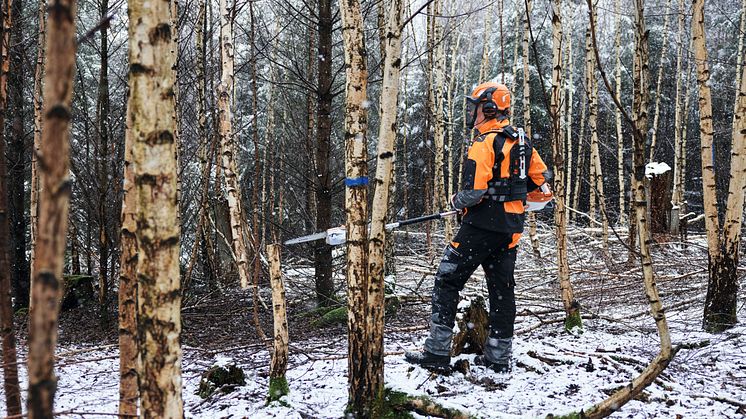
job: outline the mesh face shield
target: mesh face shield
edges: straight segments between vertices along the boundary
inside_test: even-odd
[[[466,116],[467,120],[467,126],[469,130],[473,129],[477,119],[479,106],[482,105],[482,111],[485,118],[490,119],[496,117],[496,107],[492,99],[492,95],[496,88],[488,88],[480,94],[479,98],[474,98],[470,96],[467,96]]]
[[[481,98],[475,99],[471,97],[466,97],[467,102],[466,105],[466,125],[469,130],[473,129],[477,118],[478,109],[479,103]]]

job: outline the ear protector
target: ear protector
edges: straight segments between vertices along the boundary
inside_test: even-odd
[[[469,129],[473,128],[476,121],[478,108],[481,103],[483,116],[488,119],[496,118],[498,111],[497,105],[492,98],[493,93],[497,90],[495,87],[491,87],[482,92],[478,98],[467,97],[467,112],[468,116],[467,125]]]

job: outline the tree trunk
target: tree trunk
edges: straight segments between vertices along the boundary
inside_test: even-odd
[[[524,30],[522,54],[523,64],[523,123],[527,138],[531,141],[532,137],[531,112],[530,87],[529,50],[529,21],[532,8],[532,4],[531,0],[526,0],[526,6],[524,20]],[[536,216],[533,212],[528,214],[529,235],[534,255],[540,258],[540,250],[537,232]]]
[[[731,150],[731,162],[728,198],[722,234],[720,253],[715,255],[710,254],[709,263],[710,278],[705,302],[704,321],[705,329],[712,331],[721,331],[734,326],[737,322],[736,314],[737,310],[738,278],[737,268],[739,263],[741,234],[744,206],[744,191],[746,187],[746,66],[744,66],[736,101],[735,123],[733,127]],[[696,7],[694,17],[701,18],[703,8]],[[704,36],[703,30],[698,28],[697,33]],[[700,97],[700,108],[703,102]]]
[[[741,68],[744,63],[743,47],[744,41],[744,33],[746,33],[746,0],[742,0],[740,24],[738,35],[738,46],[736,58],[737,59],[735,72],[736,76],[736,89],[740,89],[741,80],[742,76],[741,72]],[[736,129],[738,108],[738,96],[736,96],[736,100],[734,101],[733,120],[733,133]]]
[[[635,0],[635,47],[633,76],[635,84],[635,94],[633,107],[634,153],[634,182],[635,200],[634,204],[637,228],[639,233],[640,249],[645,293],[651,310],[651,314],[656,323],[660,340],[660,352],[642,372],[638,377],[605,400],[589,409],[585,414],[588,418],[600,418],[607,417],[637,395],[657,378],[660,373],[665,369],[674,355],[667,323],[655,282],[649,243],[648,225],[645,190],[645,142],[647,130],[648,84],[648,33],[645,29],[642,0]],[[591,12],[591,18],[595,53],[598,58],[598,50],[595,41],[595,19]],[[605,78],[606,87],[611,91],[610,86]],[[589,8],[592,8],[591,0],[588,0]],[[617,106],[621,108],[620,102],[616,101]]]
[[[207,133],[205,64],[206,58],[205,28],[206,22],[206,8],[205,1],[201,0],[198,5],[198,14],[195,26],[195,48],[197,92],[197,136],[199,147],[198,153],[200,161],[201,175],[201,183],[200,187],[201,193],[198,213],[194,236],[194,242],[182,286],[183,293],[187,292],[191,283],[192,272],[197,258],[197,250],[205,239],[203,232],[206,219],[207,205],[214,148],[214,142],[210,141]]]
[[[333,29],[332,0],[319,0],[318,4],[319,12],[318,74],[319,78],[319,86],[317,108],[317,127],[316,148],[315,152],[317,173],[316,186],[316,231],[325,231],[331,227],[331,182],[332,178],[329,165],[331,145],[332,119],[332,103],[333,99],[332,84],[333,80],[332,69],[332,35]],[[317,304],[321,306],[329,306],[335,303],[334,286],[332,275],[332,248],[324,241],[318,241],[315,245],[315,273]]]
[[[588,148],[586,145],[585,137],[586,125],[586,112],[587,98],[584,96],[581,101],[580,134],[577,140],[578,144],[578,161],[577,163],[573,194],[568,196],[568,202],[572,202],[572,207],[579,210],[580,196],[582,191],[583,177],[586,173],[585,168],[587,162]]]
[[[686,214],[683,212],[684,200],[684,184],[681,155],[686,152],[684,142],[682,139],[682,124],[686,124],[687,116],[682,114],[682,106],[681,102],[682,92],[682,85],[681,80],[683,77],[686,81],[683,94],[687,96],[688,79],[689,71],[683,72],[683,67],[682,60],[684,45],[685,4],[685,0],[679,0],[678,33],[678,43],[676,63],[676,73],[684,76],[676,78],[676,86],[674,102],[675,104],[674,141],[674,167],[673,176],[672,209],[670,216],[670,230],[671,234],[678,235],[680,231],[680,225],[679,220],[680,214]]]
[[[277,400],[284,395],[288,393],[288,385],[285,375],[287,367],[288,357],[288,346],[289,342],[285,298],[285,290],[282,278],[280,259],[280,245],[269,245],[267,248],[267,253],[270,264],[270,277],[272,294],[274,325],[274,343],[270,369],[270,389],[269,400]]]
[[[41,153],[39,157],[39,173],[42,187],[39,203],[39,225],[33,285],[31,294],[32,304],[35,308],[30,319],[29,330],[28,375],[29,380],[27,406],[29,418],[52,418],[57,379],[54,373],[54,355],[57,338],[57,326],[67,227],[70,191],[69,166],[69,128],[75,58],[75,42],[76,0],[53,0],[49,7],[49,35],[46,48],[48,63],[44,86],[44,115]]]
[[[626,223],[627,219],[627,209],[625,195],[624,155],[624,138],[622,128],[622,117],[620,109],[615,108],[615,116],[617,147],[617,173],[619,193],[618,194],[618,201],[619,215],[618,224],[622,225]],[[615,0],[614,4],[616,17],[615,32],[615,90],[613,94],[617,102],[621,102],[622,77],[621,54],[621,25],[620,4],[621,0]]]
[[[5,155],[5,140],[2,135],[7,107],[7,85],[9,49],[8,32],[9,27],[3,24],[0,34],[0,48],[2,59],[0,66],[0,336],[2,340],[2,354],[5,399],[7,416],[21,415],[22,411],[17,365],[16,344],[14,331],[9,254],[9,238],[10,240],[7,194],[8,176]],[[3,22],[8,22],[5,13],[9,0],[3,3],[3,14],[0,18]]]
[[[570,278],[567,248],[567,222],[565,206],[565,188],[564,181],[565,161],[562,153],[563,133],[561,126],[561,110],[560,95],[562,76],[561,66],[562,48],[561,0],[552,0],[552,49],[553,53],[552,68],[552,79],[550,105],[550,113],[552,125],[552,142],[554,173],[554,194],[556,203],[555,210],[555,223],[557,242],[557,251],[558,279],[563,303],[566,314],[565,327],[568,331],[575,327],[582,327],[579,306],[575,300]]]
[[[119,390],[119,407],[118,411],[120,415],[137,415],[137,408],[139,395],[138,384],[138,374],[139,370],[138,359],[139,349],[137,337],[137,305],[138,283],[137,274],[138,254],[136,208],[137,202],[135,193],[133,189],[135,180],[133,167],[132,150],[135,139],[132,130],[134,115],[129,109],[132,104],[128,103],[127,118],[127,125],[125,133],[125,154],[123,182],[123,201],[121,217],[120,244],[121,248],[118,298],[119,314],[119,371],[120,375]]]
[[[38,210],[39,188],[39,179],[37,163],[37,156],[40,152],[41,144],[42,116],[43,86],[42,80],[44,73],[45,58],[46,26],[46,0],[39,0],[38,19],[38,24],[37,55],[34,80],[34,131],[33,148],[31,158],[30,218],[29,222],[30,226],[30,269],[33,273],[33,267],[35,260],[35,249],[38,232]]]
[[[369,284],[367,255],[368,233],[368,212],[367,195],[368,187],[366,131],[367,127],[367,112],[364,103],[367,99],[367,78],[366,51],[363,32],[363,21],[359,2],[355,0],[348,0],[340,4],[346,69],[345,98],[345,202],[347,239],[346,243],[347,265],[346,272],[348,287],[348,374],[349,392],[348,409],[350,413],[358,417],[371,417],[371,408],[378,395],[371,374],[371,362],[369,358],[367,324],[367,297]]]
[[[98,297],[101,320],[104,325],[108,322],[107,304],[108,296],[108,268],[109,249],[107,204],[109,200],[109,139],[108,130],[109,107],[108,66],[108,40],[107,25],[101,27],[100,56],[100,64],[98,93],[96,111],[98,142],[96,163],[98,175],[98,196],[97,209],[98,227],[99,273],[98,277],[99,289]],[[101,20],[105,19],[108,12],[108,0],[101,0],[100,5],[99,16]]]
[[[231,237],[231,249],[236,263],[241,287],[245,289],[249,286],[251,276],[247,256],[247,250],[243,232],[243,225],[244,215],[242,207],[243,204],[236,166],[236,154],[237,148],[233,134],[232,117],[232,112],[234,77],[234,44],[233,27],[234,11],[227,8],[226,0],[220,0],[220,7],[221,71],[221,81],[218,90],[219,133],[221,140],[221,158],[229,210]]]
[[[662,46],[660,55],[660,59],[657,77],[656,92],[656,100],[653,121],[651,141],[649,149],[649,161],[652,162],[654,161],[657,143],[657,133],[660,111],[661,93],[661,89],[663,82],[664,64],[667,60],[667,51],[669,34],[668,27],[669,27],[670,7],[671,0],[666,0],[666,4],[664,10],[664,24],[662,34]]]
[[[252,107],[253,121],[252,139],[254,147],[254,179],[252,191],[252,226],[251,231],[247,231],[247,235],[251,238],[253,250],[252,301],[253,320],[257,333],[262,340],[266,340],[264,333],[259,321],[259,308],[260,304],[259,287],[259,278],[261,274],[260,222],[259,215],[261,204],[259,201],[259,192],[261,181],[261,165],[259,145],[258,119],[258,89],[256,81],[257,77],[256,72],[256,59],[257,55],[254,35],[255,29],[254,2],[249,2],[250,26],[250,32],[249,41],[251,45],[251,56],[250,63],[252,78]],[[262,300],[261,304],[266,306]]]
[[[16,23],[11,26],[9,21],[10,39],[8,50],[10,57],[10,66],[8,76],[8,90],[10,98],[9,108],[13,110],[13,118],[11,122],[11,134],[8,138],[7,157],[9,161],[9,176],[8,180],[9,200],[10,241],[12,245],[12,257],[10,261],[12,269],[12,281],[15,290],[16,304],[19,308],[28,306],[30,274],[26,251],[26,239],[25,196],[26,162],[27,152],[24,128],[25,84],[25,75],[27,65],[24,61],[24,39],[22,21],[22,2],[16,1],[9,4],[12,16],[10,20]]]
[[[573,76],[574,72],[573,42],[572,29],[574,24],[570,23],[570,32],[567,37],[567,77],[565,77],[566,93],[566,134],[565,141],[567,146],[566,149],[567,172],[565,178],[565,185],[573,185],[572,177],[573,173],[573,149],[577,141],[573,141],[574,136],[572,135],[573,129],[573,110],[574,100],[573,98],[575,89]],[[566,218],[570,221],[569,209],[566,208]],[[567,195],[567,201],[571,201],[569,192]]]
[[[175,81],[171,10],[168,2],[148,3],[144,0],[136,0],[129,3],[129,55],[130,65],[129,78],[130,94],[129,103],[133,183],[130,193],[134,194],[137,250],[137,302],[138,342],[140,346],[141,369],[139,379],[141,398],[140,412],[144,418],[183,418],[180,338],[181,326],[180,314],[181,298],[179,263],[179,240],[177,180],[175,100],[174,93]]]
[[[372,204],[371,230],[369,244],[367,307],[368,359],[369,376],[367,385],[372,386],[368,393],[375,397],[381,397],[384,389],[384,348],[383,344],[384,324],[384,290],[386,238],[387,234],[385,227],[388,213],[390,185],[394,167],[394,150],[396,141],[399,83],[401,60],[401,44],[402,0],[392,0],[388,14],[386,34],[386,47],[379,115],[380,119],[378,139],[377,161],[375,180],[375,191]]]
[[[594,220],[596,217],[596,205],[598,206],[602,225],[602,237],[604,250],[608,249],[608,221],[606,207],[605,203],[606,199],[604,191],[602,166],[601,162],[597,124],[598,114],[598,84],[596,76],[596,69],[595,58],[592,52],[592,43],[590,37],[590,29],[588,30],[587,59],[587,83],[589,107],[589,127],[591,135],[591,157],[590,162],[591,186],[590,190],[591,202],[596,204],[591,207],[590,214]]]
[[[434,139],[433,143],[434,151],[434,176],[433,180],[434,188],[434,199],[433,206],[437,211],[441,211],[447,206],[447,200],[445,186],[444,163],[445,133],[444,109],[443,105],[444,99],[443,94],[445,66],[445,43],[443,39],[443,30],[438,18],[441,14],[442,6],[442,0],[435,0],[433,11],[433,33],[434,43],[437,43],[434,59],[434,82],[431,86],[433,93],[435,114],[434,117]],[[446,240],[450,240],[453,235],[452,226],[450,223],[446,223]]]

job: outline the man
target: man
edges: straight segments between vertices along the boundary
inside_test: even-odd
[[[490,332],[484,347],[484,355],[476,358],[475,363],[486,366],[497,372],[509,372],[516,310],[514,292],[514,269],[518,242],[524,226],[524,209],[527,193],[536,190],[549,180],[545,163],[520,130],[509,125],[510,93],[506,86],[496,83],[484,83],[476,87],[468,99],[467,123],[470,129],[475,127],[479,134],[473,139],[465,163],[462,189],[450,199],[453,207],[463,211],[462,225],[453,241],[446,248],[436,275],[432,299],[432,311],[429,335],[421,352],[407,352],[404,357],[408,362],[428,368],[440,369],[449,367],[452,335],[460,292],[473,272],[481,265],[485,273],[489,296],[489,316]]]

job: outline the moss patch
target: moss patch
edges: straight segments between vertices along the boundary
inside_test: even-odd
[[[235,365],[228,365],[226,366],[214,366],[203,373],[197,393],[203,399],[210,397],[215,391],[219,390],[224,393],[228,393],[234,390],[235,388],[246,384],[243,370]]]
[[[415,417],[409,412],[414,412],[420,415],[457,419],[464,418],[470,418],[470,416],[458,410],[443,407],[429,398],[424,396],[411,396],[405,393],[386,388],[377,409],[375,417],[387,419],[410,418]]]
[[[279,377],[270,377],[269,390],[268,399],[268,403],[275,401],[279,401],[281,397],[286,396],[289,392],[289,386],[287,380],[285,376]],[[286,403],[280,401],[281,404],[286,405]]]
[[[311,322],[311,325],[315,327],[324,327],[337,324],[342,324],[346,323],[347,319],[347,309],[344,305],[327,311],[318,319]]]
[[[582,419],[586,417],[583,413],[582,411],[580,412],[574,412],[567,414],[562,415],[558,415],[550,414],[545,417],[548,419]]]
[[[572,334],[580,334],[583,332],[581,315],[579,310],[575,310],[565,318],[564,327],[566,331]]]

